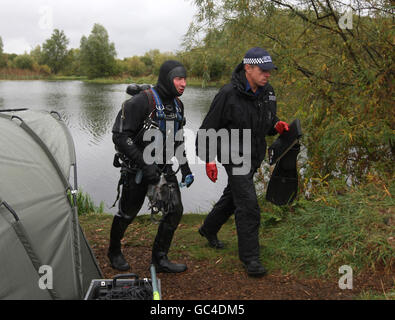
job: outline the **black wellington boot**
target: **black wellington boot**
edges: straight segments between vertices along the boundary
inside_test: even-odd
[[[176,227],[181,216],[181,214],[177,215],[171,215],[169,214],[166,221],[162,221],[159,226],[157,234],[154,241],[152,252],[152,263],[156,267],[156,272],[161,273],[177,273],[184,272],[188,267],[184,264],[179,264],[173,263],[168,260],[167,254],[169,250]],[[172,218],[178,221],[170,223]]]
[[[127,228],[129,224],[126,220],[118,216],[114,216],[114,218],[111,229],[110,236],[110,243],[108,253],[107,255],[111,263],[111,267],[117,270],[122,271],[126,271],[130,269],[130,266],[125,259],[121,251],[121,241]]]
[[[121,271],[126,271],[130,269],[130,266],[125,259],[121,251],[116,252],[109,250],[107,255],[110,261],[111,265],[112,268]]]
[[[252,277],[261,277],[265,275],[266,275],[267,271],[266,270],[260,262],[261,261],[254,260],[256,261],[251,261],[244,264],[246,270],[248,275]]]
[[[217,249],[224,249],[224,243],[218,239],[216,234],[210,234],[203,229],[203,227],[200,227],[198,230],[199,234],[207,239],[210,247]]]
[[[152,264],[154,264],[157,273],[178,273],[183,272],[187,270],[187,266],[185,264],[181,264],[173,263],[172,262],[168,260],[167,254],[164,252],[153,252],[152,257]]]

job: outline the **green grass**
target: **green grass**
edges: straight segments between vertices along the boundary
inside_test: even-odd
[[[130,78],[114,78],[110,77],[108,78],[102,78],[88,79],[82,80],[87,83],[102,84],[122,84],[137,83]],[[136,82],[138,83],[143,83],[145,82]]]
[[[86,193],[80,188],[77,193],[76,198],[77,205],[78,209],[78,214],[79,216],[83,215],[92,214],[100,214],[104,213],[104,201],[100,201],[102,202],[97,207],[94,203],[90,195]],[[70,192],[68,192],[68,196],[71,203],[73,203],[73,200]]]
[[[75,80],[86,81],[87,79],[87,77],[85,76],[71,76],[55,75],[51,75],[53,76],[49,76],[46,80],[55,81],[68,81]]]
[[[355,273],[365,270],[370,270],[374,271],[376,267],[383,267],[388,271],[394,267],[394,246],[388,239],[395,234],[395,226],[387,223],[395,218],[395,203],[392,197],[382,190],[378,190],[375,185],[368,185],[367,187],[350,189],[347,193],[340,195],[329,194],[318,197],[314,201],[300,200],[289,207],[278,208],[262,201],[264,215],[264,224],[262,230],[262,257],[269,269],[279,269],[287,273],[294,273],[299,275],[332,277],[338,275],[338,268],[342,265],[350,265]],[[394,194],[395,188],[393,183],[389,193]]]
[[[240,269],[240,262],[238,256],[237,241],[235,225],[233,217],[222,227],[218,237],[226,244],[225,249],[221,250],[214,250],[208,246],[207,240],[198,234],[198,229],[202,224],[206,216],[203,214],[189,214],[184,215],[177,230],[173,241],[172,254],[174,257],[185,255],[189,255],[193,260],[202,261],[204,260],[211,264],[215,264],[220,267],[223,271],[235,271]]]
[[[393,289],[387,292],[380,293],[369,291],[364,291],[361,293],[356,297],[355,296],[355,300],[395,300],[395,289]],[[395,282],[394,285],[395,287]]]
[[[263,264],[271,271],[280,271],[286,274],[294,274],[300,277],[321,277],[328,278],[339,277],[338,268],[343,265],[351,265],[355,274],[368,270],[374,272],[376,268],[384,268],[388,273],[394,268],[394,248],[388,240],[391,236],[395,236],[395,226],[387,224],[390,217],[395,218],[395,203],[393,198],[383,193],[378,193],[374,186],[369,186],[363,189],[353,189],[341,196],[326,196],[323,200],[315,201],[299,200],[291,206],[279,208],[266,202],[262,201],[262,224],[260,232],[261,256]],[[208,257],[230,271],[238,269],[240,264],[238,258],[236,229],[233,217],[224,225],[219,234],[219,238],[225,241],[227,246],[223,253],[208,249],[206,243],[196,232],[204,217],[200,216],[185,215],[181,226],[177,232],[176,249],[181,252],[186,251],[195,259],[204,259]],[[393,185],[390,189],[392,195],[395,190]]]

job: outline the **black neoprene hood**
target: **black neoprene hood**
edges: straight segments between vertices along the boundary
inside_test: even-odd
[[[157,86],[163,95],[169,98],[182,95],[174,88],[173,78],[178,77],[186,78],[187,75],[185,67],[179,62],[174,60],[169,60],[164,62],[160,68]]]

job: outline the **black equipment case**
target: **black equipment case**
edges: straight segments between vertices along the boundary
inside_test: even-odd
[[[84,300],[154,300],[152,280],[146,278],[142,279],[138,279],[138,275],[131,273],[128,274],[123,274],[117,275],[112,279],[98,279],[92,280],[89,288],[85,296]],[[157,279],[159,294],[161,297],[161,292],[160,279]]]

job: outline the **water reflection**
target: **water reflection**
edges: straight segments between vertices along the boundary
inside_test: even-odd
[[[81,108],[80,112],[79,121],[81,127],[89,131],[92,139],[89,141],[95,144],[99,144],[107,134],[111,133],[111,130],[115,116],[114,110],[120,107],[117,105],[119,104],[118,97],[120,93],[119,90],[114,90],[112,85],[99,85],[83,83],[80,87],[81,93],[80,98],[81,102],[80,104]]]

